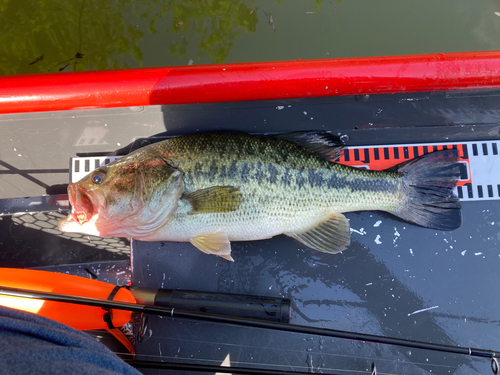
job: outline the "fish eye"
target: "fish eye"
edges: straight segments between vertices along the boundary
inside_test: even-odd
[[[105,174],[101,171],[97,171],[96,173],[95,171],[91,178],[94,183],[96,184],[100,184],[104,180]]]

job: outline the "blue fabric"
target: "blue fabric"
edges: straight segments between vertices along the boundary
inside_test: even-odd
[[[121,374],[140,375],[138,371],[121,360],[105,346],[86,334],[52,320],[29,313],[0,306],[0,373],[5,374],[93,374]]]

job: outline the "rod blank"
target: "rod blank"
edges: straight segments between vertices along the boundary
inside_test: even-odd
[[[219,323],[232,324],[249,327],[269,329],[298,333],[317,335],[352,340],[414,348],[487,358],[499,357],[500,353],[492,350],[445,345],[366,334],[321,328],[248,319],[196,312],[179,311],[171,308],[143,305],[124,302],[103,300],[93,298],[73,296],[65,294],[49,293],[23,289],[0,286],[0,295],[5,295],[59,302],[73,303],[101,307],[124,310],[140,313],[191,319]]]

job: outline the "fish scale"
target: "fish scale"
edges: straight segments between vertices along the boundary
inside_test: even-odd
[[[237,211],[222,214],[188,215],[189,206],[182,207],[176,214],[171,226],[159,235],[177,240],[201,232],[226,231],[230,240],[266,238],[285,232],[313,227],[333,212],[346,212],[361,209],[376,209],[393,210],[398,203],[393,190],[397,189],[397,176],[393,174],[372,172],[361,169],[354,169],[326,161],[315,153],[290,142],[270,137],[259,137],[242,134],[219,133],[215,134],[174,138],[157,146],[155,151],[183,171],[187,191],[195,191],[216,185],[239,187],[243,194],[243,203]],[[214,176],[214,163],[219,165]],[[246,212],[251,212],[254,219],[250,219]]]
[[[102,188],[94,185],[90,176],[78,182],[78,192],[87,203],[79,206],[90,212],[88,201],[116,202],[121,216],[126,216],[130,205],[130,218],[126,224],[133,226],[135,217],[146,220],[146,224],[137,222],[139,229],[128,228],[140,240],[189,241],[203,252],[219,255],[231,260],[230,241],[264,239],[280,234],[285,234],[316,250],[332,253],[340,252],[350,244],[350,233],[348,221],[341,213],[362,210],[383,210],[420,225],[443,230],[458,228],[461,223],[460,205],[452,190],[460,173],[456,154],[440,152],[407,162],[386,171],[375,171],[350,167],[329,161],[338,157],[342,144],[339,138],[325,132],[302,132],[273,136],[258,136],[241,133],[217,132],[173,138],[144,147],[93,172],[105,176]],[[113,227],[112,215],[107,214],[111,209],[101,204],[103,212],[94,213],[92,233],[99,232],[99,226],[105,227],[109,236]],[[163,217],[161,225],[148,219],[149,211],[160,217],[162,207],[151,207],[150,201],[167,205],[168,218]],[[85,231],[86,223],[67,225],[63,218],[60,227],[69,231]],[[148,189],[140,192],[143,202],[129,199],[140,189]],[[182,176],[182,186],[170,181],[170,176]],[[127,185],[130,190],[128,195],[120,181],[139,181]],[[131,203],[119,205],[119,199],[127,200]],[[178,201],[165,200],[165,194]],[[148,194],[153,194],[156,199],[150,200]],[[155,230],[147,231],[148,226]]]

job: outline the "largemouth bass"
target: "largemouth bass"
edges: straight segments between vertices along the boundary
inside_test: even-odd
[[[68,192],[74,212],[59,221],[58,226],[62,232],[77,232],[101,236],[129,237],[147,241],[188,241],[203,252],[217,255],[232,261],[230,241],[240,241],[266,239],[281,234],[290,236],[310,248],[327,253],[338,253],[350,245],[350,225],[343,213],[364,210],[383,210],[418,225],[439,230],[453,230],[460,227],[462,220],[459,200],[452,192],[460,175],[457,150],[438,151],[401,164],[386,171],[374,171],[349,167],[333,162],[337,158],[343,146],[339,138],[327,132],[300,132],[275,136],[258,136],[241,133],[215,132],[178,137],[149,145],[96,170],[78,182],[69,185]]]

